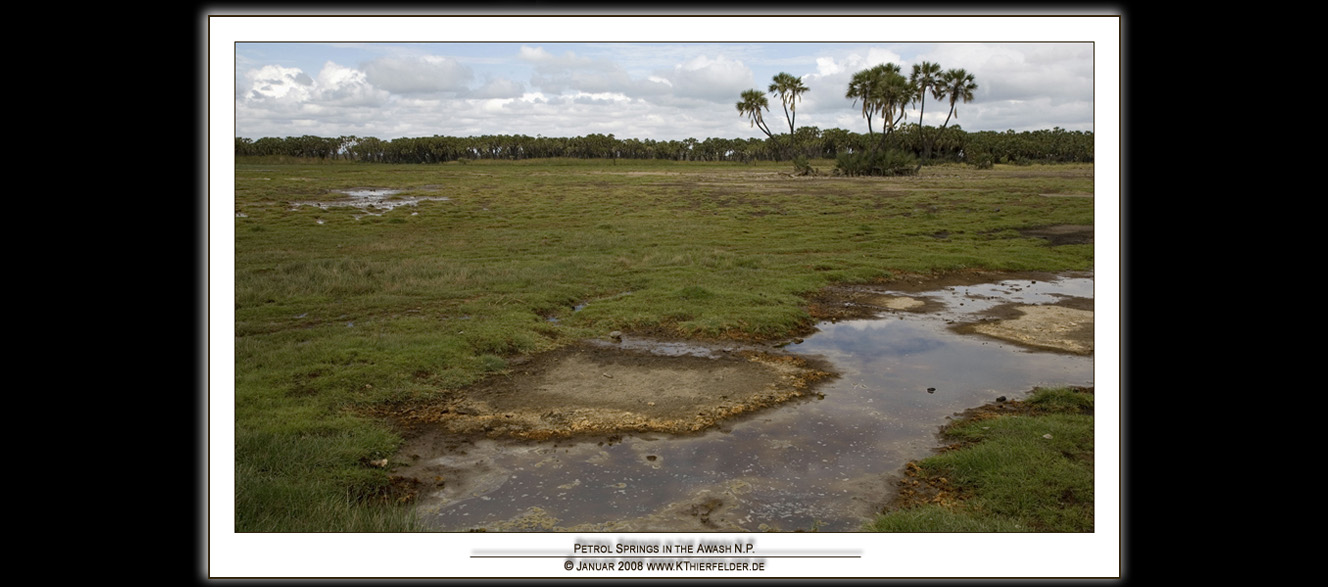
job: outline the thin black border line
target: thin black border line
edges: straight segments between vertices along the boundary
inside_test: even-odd
[[[711,558],[734,559],[764,559],[769,558],[773,559],[792,558],[812,559],[827,558],[862,558],[862,555],[756,555],[744,556],[722,555],[690,556],[684,554],[676,556],[652,556],[642,555],[636,556],[606,555],[602,556],[548,555],[470,555],[470,558],[507,558],[530,559],[552,558],[565,559],[670,559],[704,559]]]

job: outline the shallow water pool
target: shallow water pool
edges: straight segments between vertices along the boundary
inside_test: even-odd
[[[1054,280],[1009,280],[993,284],[953,287],[906,296],[941,305],[929,312],[887,311],[877,318],[820,324],[819,331],[785,351],[829,358],[841,377],[817,388],[823,397],[787,404],[732,421],[701,434],[679,437],[657,434],[539,444],[491,440],[473,441],[444,455],[422,457],[454,473],[454,481],[420,498],[420,513],[426,522],[439,530],[688,532],[703,531],[855,531],[894,494],[894,483],[906,462],[926,457],[937,447],[937,431],[952,414],[1004,397],[1019,399],[1036,386],[1093,385],[1093,357],[1027,349],[986,336],[953,332],[952,323],[978,320],[981,312],[1002,303],[1051,304],[1068,297],[1093,298],[1092,277],[1070,277]]]

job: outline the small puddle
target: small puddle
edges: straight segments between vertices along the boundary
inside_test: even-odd
[[[337,207],[352,207],[364,210],[365,214],[355,215],[357,220],[365,216],[379,216],[386,212],[401,206],[414,206],[423,201],[450,201],[448,197],[442,196],[400,195],[408,190],[385,188],[357,188],[345,190],[338,190],[331,192],[349,196],[349,199],[344,199],[329,201],[314,201],[294,202],[293,209],[297,209],[301,206],[314,206],[325,210]]]
[[[819,324],[819,331],[784,351],[828,359],[841,376],[815,389],[821,394],[730,420],[703,433],[683,436],[643,433],[595,439],[536,443],[485,439],[458,441],[436,454],[415,456],[435,477],[434,489],[420,492],[419,512],[427,524],[442,531],[622,531],[626,532],[775,531],[807,530],[853,532],[894,494],[894,482],[907,461],[928,457],[938,443],[936,433],[951,415],[1004,397],[1019,399],[1036,386],[1094,385],[1092,354],[1049,352],[980,333],[961,333],[954,325],[988,321],[990,311],[1015,305],[1039,307],[1070,302],[1091,308],[1093,279],[1084,275],[1049,280],[1015,280],[906,293],[883,289],[867,292],[880,317]],[[662,352],[702,357],[714,350],[678,342]]]

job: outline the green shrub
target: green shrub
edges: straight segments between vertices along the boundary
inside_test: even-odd
[[[973,155],[970,160],[970,164],[977,169],[993,169],[995,161],[993,155],[989,152],[980,152]]]
[[[913,175],[917,173],[918,164],[916,156],[909,152],[891,149],[882,151],[871,152],[871,151],[842,154],[837,158],[836,169],[839,174],[850,176],[890,176]]]
[[[812,166],[807,158],[802,156],[798,156],[793,159],[794,171],[794,175],[797,176],[815,175],[819,172]]]

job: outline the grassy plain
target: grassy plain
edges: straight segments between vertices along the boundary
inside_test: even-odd
[[[881,178],[788,177],[788,164],[759,164],[551,160],[404,165],[344,163],[303,164],[240,160],[235,169],[236,530],[241,532],[396,531],[416,529],[407,508],[393,501],[388,472],[371,464],[392,454],[402,441],[382,423],[360,415],[367,407],[458,393],[486,376],[501,376],[511,360],[614,330],[693,338],[774,339],[804,332],[816,322],[807,310],[806,297],[831,283],[882,281],[904,274],[976,269],[1061,271],[1093,268],[1093,244],[1054,245],[1020,231],[1051,225],[1093,225],[1092,165],[1000,166],[987,171],[955,166],[926,167],[919,177]],[[447,197],[370,216],[355,208],[295,204],[349,199],[335,191],[357,188],[402,189],[400,196]]]

